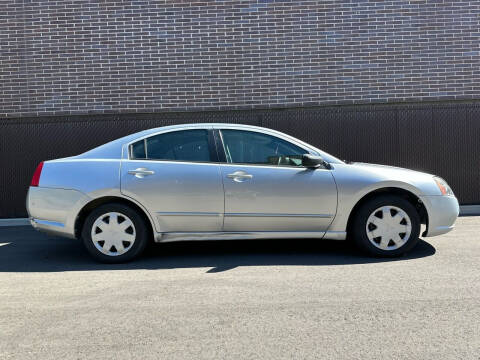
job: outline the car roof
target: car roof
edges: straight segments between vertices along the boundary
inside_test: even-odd
[[[193,124],[180,124],[153,128],[134,133],[120,138],[99,146],[75,157],[76,158],[96,158],[111,159],[120,158],[123,145],[134,141],[157,133],[166,132],[184,129],[201,128],[207,129],[216,128],[233,128],[249,130],[266,131],[274,131],[269,129],[253,126],[240,124],[208,123],[195,123]]]
[[[242,124],[220,123],[194,123],[190,124],[181,124],[159,127],[145,130],[125,136],[102,145],[72,158],[91,159],[118,159],[122,157],[122,150],[123,146],[140,139],[159,133],[167,132],[184,129],[230,129],[249,130],[274,135],[291,141],[295,143],[299,144],[308,149],[311,149],[333,159],[338,160],[330,155],[306,143],[287,134],[267,128],[257,126]]]

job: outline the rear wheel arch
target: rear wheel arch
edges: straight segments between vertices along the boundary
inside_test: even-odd
[[[350,232],[355,216],[359,209],[366,203],[372,199],[379,196],[386,195],[392,195],[400,197],[405,199],[413,205],[417,211],[420,217],[421,223],[426,225],[428,231],[428,213],[424,205],[418,196],[411,192],[402,188],[394,187],[383,187],[370,192],[365,195],[359,200],[357,202],[350,213],[347,223],[347,234]]]
[[[122,204],[128,206],[137,211],[140,216],[142,217],[149,228],[147,230],[151,235],[152,241],[154,238],[154,225],[151,218],[143,208],[134,202],[128,199],[122,197],[112,196],[105,196],[93,200],[86,204],[79,212],[76,218],[75,223],[74,232],[75,230],[75,236],[77,239],[81,237],[83,227],[86,219],[89,214],[95,209],[102,205],[112,203]]]

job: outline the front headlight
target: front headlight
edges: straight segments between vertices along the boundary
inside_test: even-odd
[[[444,195],[454,196],[454,194],[452,190],[449,186],[445,180],[439,177],[434,177],[434,180],[443,196]]]

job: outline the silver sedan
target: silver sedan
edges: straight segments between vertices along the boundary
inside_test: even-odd
[[[253,126],[222,124],[197,124],[164,127],[144,131],[116,140],[74,157],[41,162],[35,172],[28,192],[27,207],[32,225],[39,230],[71,238],[80,238],[91,255],[98,260],[111,263],[127,261],[139,256],[149,241],[162,242],[189,240],[272,239],[282,238],[351,239],[363,251],[374,256],[398,256],[410,250],[417,244],[421,230],[424,237],[440,235],[452,230],[459,211],[458,202],[448,184],[441,178],[425,173],[393,167],[360,163],[347,163],[291,136],[272,130]]]

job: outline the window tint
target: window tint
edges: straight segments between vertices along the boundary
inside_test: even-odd
[[[146,139],[146,149],[142,149],[142,145],[139,143],[144,141],[142,140],[136,143],[131,146],[131,150],[132,158],[137,159],[142,159],[136,155],[144,156],[148,159],[157,160],[172,160],[183,161],[206,162],[211,161],[208,142],[208,131],[203,129],[197,130],[187,130],[171,132],[163,134],[156,135]]]
[[[131,145],[131,157],[134,159],[145,159],[146,157],[145,146],[145,142],[143,139]]]
[[[237,130],[221,130],[222,138],[223,139],[227,162],[232,163],[266,164],[270,165],[301,166],[302,162],[302,157],[307,151],[297,146],[279,138],[265,134],[247,131]]]

